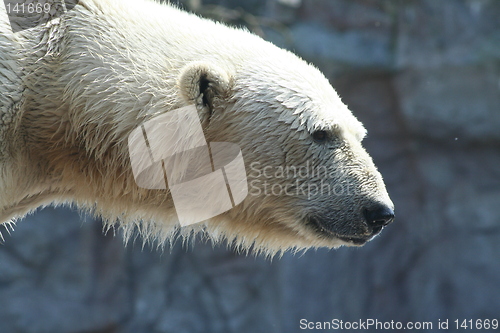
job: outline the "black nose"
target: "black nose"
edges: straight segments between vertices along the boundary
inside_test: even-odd
[[[391,223],[394,219],[395,215],[393,210],[387,206],[382,204],[378,204],[365,210],[365,217],[366,221],[370,226],[375,227],[382,227],[387,225]]]

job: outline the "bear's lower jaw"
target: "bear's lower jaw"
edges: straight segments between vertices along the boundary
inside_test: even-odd
[[[329,238],[333,237],[342,241],[350,245],[357,246],[361,246],[365,244],[371,240],[375,237],[382,231],[383,227],[374,227],[369,234],[346,235],[340,234],[325,227],[323,223],[318,218],[314,217],[307,217],[307,225],[312,228],[315,232],[320,234]]]
[[[380,230],[375,231],[374,229],[373,233],[369,236],[360,238],[361,237],[352,237],[336,236],[340,239],[345,242],[350,243],[356,246],[361,246],[370,241],[374,238],[379,234],[383,227],[376,228]]]

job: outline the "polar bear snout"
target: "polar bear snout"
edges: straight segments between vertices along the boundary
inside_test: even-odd
[[[332,237],[343,241],[348,244],[358,246],[363,245],[372,239],[381,232],[384,227],[393,222],[395,215],[393,208],[389,205],[384,203],[374,203],[359,211],[360,214],[353,214],[356,216],[344,215],[339,211],[333,210],[325,211],[321,214],[317,212],[316,214],[309,215],[306,220],[306,224],[310,228],[314,229],[317,233],[330,238]]]
[[[394,210],[388,206],[384,204],[379,203],[369,208],[364,210],[364,216],[367,224],[374,228],[378,228],[383,227],[393,222],[395,215]]]

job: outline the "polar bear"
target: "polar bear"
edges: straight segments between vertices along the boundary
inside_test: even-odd
[[[147,238],[166,243],[179,236],[189,237],[201,231],[217,242],[223,240],[241,249],[271,254],[285,250],[318,247],[361,246],[375,236],[394,219],[394,209],[380,174],[361,144],[366,130],[344,104],[321,72],[295,55],[248,32],[198,17],[174,7],[146,0],[80,0],[62,13],[48,12],[50,18],[23,29],[13,29],[7,7],[0,3],[0,222],[15,221],[38,207],[53,204],[75,204],[100,216],[111,226],[122,226],[127,237],[136,229]],[[195,108],[206,142],[231,142],[240,147],[248,180],[248,196],[233,208],[202,222],[180,228],[170,190],[139,187],[134,177],[127,140],[133,131],[156,117],[191,105]]]

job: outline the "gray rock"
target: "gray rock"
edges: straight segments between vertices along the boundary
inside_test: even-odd
[[[400,7],[398,14],[397,45],[396,60],[398,68],[437,68],[441,66],[458,66],[476,64],[498,59],[500,55],[500,9],[497,1],[486,0],[482,1],[472,0],[445,0],[441,1],[425,0],[410,2]]]
[[[500,67],[490,65],[452,67],[446,66],[432,70],[405,71],[400,74],[396,82],[398,93],[401,99],[401,110],[410,129],[417,135],[452,142],[456,140],[491,142],[498,142],[500,138]]]
[[[381,34],[376,31],[363,31],[349,30],[343,32],[325,28],[313,23],[298,23],[291,27],[291,32],[294,37],[294,50],[308,60],[326,68],[329,62],[341,66],[370,69],[377,68],[387,69],[391,67],[392,63],[392,58],[389,35]]]

